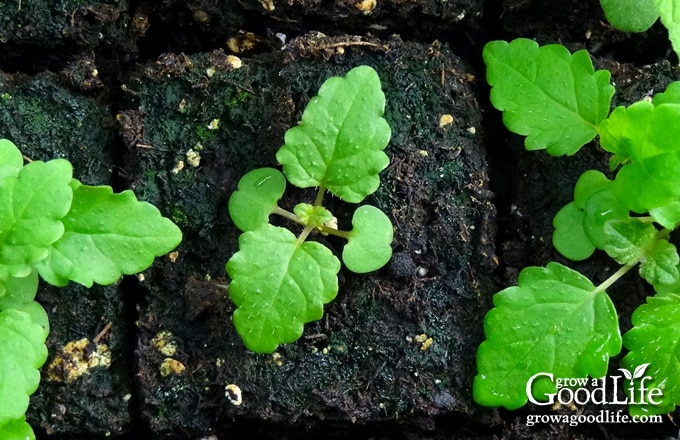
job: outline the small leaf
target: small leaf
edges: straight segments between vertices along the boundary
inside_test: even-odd
[[[377,73],[369,66],[359,66],[349,71],[344,78],[331,76],[322,86],[317,95],[311,99],[304,112],[298,126],[287,129],[285,136],[285,145],[280,148],[275,157],[283,165],[284,173],[291,183],[302,188],[323,186],[346,202],[358,203],[378,188],[380,182],[377,174],[389,165],[389,157],[382,151],[389,141],[391,134],[390,127],[382,116],[384,112],[385,100]]]
[[[626,32],[643,32],[650,28],[659,17],[659,12],[656,5],[656,0],[600,0],[602,8],[609,23],[617,29]]]
[[[29,424],[25,422],[25,417],[21,417],[21,418],[9,421],[4,424],[0,424],[0,438],[3,440],[35,440],[35,435]]]
[[[113,284],[124,274],[132,274],[142,271],[151,265],[155,257],[163,255],[173,249],[182,239],[181,231],[169,219],[162,217],[157,208],[145,202],[138,201],[135,195],[130,190],[115,194],[109,186],[86,186],[75,180],[71,183],[74,197],[71,209],[63,219],[65,230],[63,237],[51,247],[49,258],[35,265],[41,276],[52,285],[63,286],[70,280],[89,287],[95,282],[102,285]]]
[[[17,176],[18,173],[23,166],[23,157],[21,153],[12,142],[6,139],[0,139],[0,180],[7,176]]]
[[[322,206],[316,206],[305,203],[299,203],[294,208],[294,212],[304,226],[312,226],[319,228],[333,219],[333,214]]]
[[[518,286],[508,288],[494,295],[495,308],[489,311],[484,320],[484,329],[487,339],[480,345],[477,355],[478,373],[473,382],[474,399],[484,406],[503,406],[509,409],[519,408],[528,402],[526,388],[529,378],[538,373],[551,373],[558,378],[583,377],[603,377],[607,371],[609,357],[619,353],[621,345],[617,314],[609,297],[604,291],[598,291],[586,277],[560,264],[551,262],[545,268],[529,267],[521,271],[518,280]],[[556,392],[554,383],[546,380],[535,382],[532,393],[537,399],[549,392]]]
[[[654,219],[658,223],[665,228],[671,230],[676,228],[680,222],[680,200],[674,200],[665,205],[657,208],[650,209],[649,213]]]
[[[45,345],[46,333],[41,326],[32,322],[28,314],[12,309],[0,311],[0,375],[0,403],[0,426],[23,418],[28,407],[29,397],[38,387],[40,380],[39,368],[43,365],[47,357],[47,349]]]
[[[72,198],[72,191],[69,185],[72,172],[71,165],[65,160],[54,160],[49,162],[35,161],[22,168],[16,176],[6,176],[0,182],[0,265],[4,266],[7,275],[21,277],[30,274],[33,264],[47,257],[50,246],[64,234],[64,227],[61,220],[69,210]]]
[[[653,397],[661,404],[641,404],[629,405],[630,412],[635,415],[664,414],[674,411],[676,405],[680,404],[680,355],[677,348],[680,344],[680,296],[673,294],[666,294],[647,298],[647,303],[639,307],[632,315],[633,328],[626,333],[623,338],[625,347],[630,351],[622,361],[622,365],[630,369],[638,365],[649,364],[645,374],[652,378],[644,382],[646,389],[662,388],[662,396]],[[636,403],[641,399],[637,395]]]
[[[239,239],[239,251],[227,262],[226,269],[232,281],[229,287],[230,297],[237,307],[233,316],[233,321],[247,348],[256,352],[271,353],[281,344],[293,342],[302,335],[304,324],[321,318],[323,314],[323,305],[335,298],[338,290],[337,274],[340,268],[339,260],[324,246],[316,242],[299,243],[296,237],[286,229],[266,224],[256,230],[243,233]]]
[[[630,218],[627,220],[611,220],[606,222],[603,229],[607,237],[607,239],[604,249],[608,255],[621,264],[630,264],[640,261],[645,252],[645,248],[651,248],[656,236],[656,230],[652,224],[641,221],[634,218]]]
[[[368,205],[360,206],[355,212],[352,221],[353,229],[349,234],[348,241],[343,250],[342,258],[348,269],[356,273],[367,273],[383,267],[389,260],[392,254],[391,244],[393,237],[393,227],[388,217],[378,208]]]
[[[558,251],[565,257],[575,261],[580,261],[586,259],[591,256],[595,249],[585,232],[583,226],[584,215],[583,210],[579,209],[574,202],[564,206],[556,215],[553,220],[553,225],[555,228],[552,238],[553,244]]]
[[[669,38],[676,54],[680,55],[680,0],[655,0],[658,8],[662,24],[667,28],[669,34]]]
[[[631,217],[628,209],[622,205],[613,189],[613,182],[607,180],[607,185],[603,185],[601,189],[590,195],[586,200],[584,208],[584,231],[591,242],[597,249],[606,249],[611,243],[612,239],[605,228],[606,223],[615,220],[624,221],[630,221]]]
[[[261,225],[269,222],[269,217],[276,207],[285,190],[286,180],[282,173],[272,168],[259,168],[249,172],[240,179],[237,190],[230,197],[228,210],[234,223],[242,232],[256,229]]]
[[[664,92],[656,94],[652,99],[652,103],[656,106],[663,104],[680,104],[680,81],[674,81],[669,84],[664,91]]]
[[[600,129],[600,139],[602,148],[614,154],[616,162],[624,164],[616,175],[614,187],[618,197],[630,211],[641,213],[663,206],[680,197],[680,149],[674,139],[666,134],[680,130],[680,104],[662,104],[656,106],[649,102],[641,101],[626,108],[618,107],[612,112],[608,119],[602,122]]]
[[[502,41],[492,41],[485,46],[483,55],[487,68],[487,81],[492,86],[491,101],[494,106],[503,112],[503,120],[507,128],[516,133],[527,136],[525,146],[527,150],[546,149],[550,155],[572,155],[597,135],[598,125],[607,117],[614,88],[610,85],[610,73],[604,70],[594,71],[590,57],[584,49],[571,55],[562,45],[548,45],[540,47],[536,42],[526,39],[516,39],[509,43]]]
[[[655,239],[645,250],[645,257],[640,266],[640,275],[648,282],[653,285],[662,284],[671,284],[676,282],[680,276],[677,265],[680,263],[680,258],[674,245],[663,239]]]

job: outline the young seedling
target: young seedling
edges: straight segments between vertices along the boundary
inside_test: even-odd
[[[369,205],[360,206],[354,213],[350,232],[337,229],[335,217],[322,205],[326,191],[347,202],[359,203],[378,189],[380,183],[378,173],[387,167],[389,159],[383,151],[390,139],[391,131],[383,116],[385,100],[377,73],[366,65],[349,70],[345,77],[330,77],[305,109],[300,124],[286,131],[284,144],[275,155],[283,168],[283,174],[274,168],[255,169],[243,176],[229,201],[229,212],[236,226],[243,232],[239,239],[239,251],[227,262],[226,269],[232,281],[229,288],[230,297],[237,306],[233,316],[234,323],[247,348],[256,352],[271,353],[281,344],[293,342],[302,336],[304,324],[322,318],[324,305],[334,299],[338,291],[337,275],[341,264],[331,250],[319,242],[306,240],[314,233],[337,236],[347,240],[341,257],[349,270],[364,273],[379,269],[390,259],[393,228],[389,218],[377,208]],[[300,188],[318,188],[314,203],[297,203],[292,212],[277,206],[286,188],[286,180]],[[270,214],[276,214],[302,226],[302,231],[297,235],[287,229],[269,223]]]
[[[598,135],[601,148],[612,154],[609,167],[616,172],[613,181],[597,170],[587,171],[579,178],[574,191],[574,199],[555,215],[553,242],[559,252],[571,260],[585,260],[597,249],[603,250],[623,267],[597,287],[579,273],[554,261],[544,267],[528,267],[521,271],[517,284],[494,295],[494,308],[486,314],[484,325],[486,339],[478,349],[478,372],[473,385],[474,398],[479,404],[515,409],[527,403],[529,393],[539,399],[555,393],[556,384],[543,376],[527,389],[530,377],[538,373],[550,373],[556,378],[602,377],[607,373],[609,358],[618,354],[624,345],[629,351],[621,363],[632,384],[625,390],[631,398],[629,408],[632,414],[662,414],[672,411],[680,401],[680,355],[675,348],[680,341],[680,259],[674,245],[669,242],[670,233],[680,225],[680,145],[676,140],[680,133],[680,82],[675,82],[650,102],[645,100],[608,112],[614,89],[609,82],[609,71],[594,71],[589,55],[583,50],[571,54],[561,45],[539,46],[531,40],[519,39],[511,42],[495,41],[488,43],[484,50],[492,104],[502,112],[505,124],[512,131],[527,136],[525,145],[528,150],[545,149],[552,155],[573,154]],[[635,311],[632,317],[633,328],[621,337],[616,310],[605,290],[626,273],[639,265],[639,275],[653,286],[657,293]],[[631,394],[643,389],[662,389],[663,395],[650,401]]]
[[[642,32],[646,31],[660,18],[662,23],[669,33],[669,38],[676,53],[680,55],[680,15],[676,12],[680,6],[680,0],[600,0],[601,6],[609,23],[616,28],[625,32]]]
[[[109,186],[87,186],[72,177],[72,165],[62,158],[47,162],[33,161],[25,165],[22,155],[13,143],[3,138],[0,142],[0,439],[35,439],[32,428],[24,421],[30,395],[37,389],[40,379],[39,370],[47,358],[46,340],[49,330],[48,315],[34,299],[37,292],[39,276],[54,286],[64,286],[71,280],[90,287],[94,284],[113,284],[124,274],[136,273],[150,266],[154,258],[170,251],[182,240],[181,231],[169,220],[162,217],[157,209],[148,203],[138,201],[131,191],[114,194]]]

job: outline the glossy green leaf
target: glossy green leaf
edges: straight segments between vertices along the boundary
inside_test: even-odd
[[[608,119],[602,123],[600,132],[602,148],[614,154],[616,163],[625,163],[615,177],[615,190],[620,200],[624,202],[630,210],[639,213],[647,212],[651,209],[663,206],[680,197],[680,148],[674,138],[667,134],[680,131],[680,104],[663,104],[656,106],[649,102],[641,101],[626,108],[617,106]]]
[[[650,28],[659,17],[659,12],[656,4],[656,0],[600,0],[601,5],[606,17],[610,24],[621,31],[630,32],[643,32]]]
[[[604,249],[608,255],[621,264],[627,264],[636,263],[641,260],[645,253],[645,249],[651,248],[656,237],[657,232],[653,225],[630,217],[628,220],[611,220],[606,222],[603,229],[606,235],[606,242]]]
[[[40,325],[33,323],[29,315],[17,310],[10,309],[0,311],[0,403],[0,426],[23,418],[29,403],[29,397],[38,387],[40,380],[39,368],[43,365],[47,357],[47,350],[45,345],[46,333]]]
[[[0,297],[0,311],[10,309],[20,310],[29,314],[33,322],[42,326],[47,334],[49,333],[49,324],[48,317],[43,307],[34,300],[38,289],[38,277],[37,272],[33,271],[30,275],[22,278],[12,277],[1,281],[6,290],[6,294]]]
[[[264,353],[273,352],[279,345],[296,341],[302,334],[304,324],[321,318],[323,314],[323,305],[335,298],[338,290],[337,274],[341,264],[328,248],[316,242],[298,242],[297,238],[286,229],[266,224],[256,230],[243,233],[239,238],[239,251],[227,262],[226,269],[232,281],[229,287],[230,297],[237,307],[233,316],[234,325],[249,350]]]
[[[624,335],[624,345],[630,351],[624,358],[621,363],[624,368],[630,369],[643,364],[650,363],[644,375],[651,377],[644,382],[647,389],[662,388],[662,395],[654,398],[661,404],[640,404],[630,405],[629,409],[632,414],[663,414],[673,411],[676,405],[680,404],[680,353],[677,348],[680,344],[680,297],[675,294],[647,297],[647,303],[639,307],[632,315],[633,328]],[[640,400],[638,395],[636,402]]]
[[[598,291],[586,277],[560,264],[552,262],[545,267],[528,267],[521,271],[517,286],[508,288],[494,295],[494,308],[488,312],[484,320],[485,341],[480,345],[477,355],[478,373],[473,382],[474,399],[484,406],[503,406],[510,410],[524,406],[528,400],[526,389],[529,378],[538,373],[550,373],[559,378],[584,377],[603,377],[607,372],[609,357],[619,353],[621,345],[617,314],[609,297],[604,291]],[[547,393],[556,391],[554,383],[547,380],[535,381],[532,395],[538,399]]]
[[[304,226],[313,226],[319,228],[333,219],[333,214],[322,206],[316,206],[306,203],[299,203],[294,208],[294,212]]]
[[[48,162],[35,161],[22,168],[15,177],[10,175],[0,179],[0,279],[12,276],[23,277],[31,272],[33,264],[47,257],[50,246],[61,237],[64,231],[64,226],[61,220],[67,213],[71,205],[72,191],[69,185],[72,171],[71,165],[65,160],[55,160]]]
[[[302,188],[323,186],[335,195],[348,202],[357,203],[376,190],[380,184],[378,173],[388,166],[389,158],[383,151],[389,141],[391,134],[390,127],[382,117],[385,106],[385,99],[377,73],[369,66],[359,66],[349,71],[345,77],[332,77],[325,81],[317,95],[310,100],[298,125],[287,130],[285,136],[285,145],[280,148],[275,157],[283,165],[284,173],[291,183]]]
[[[391,243],[393,238],[393,227],[388,217],[378,208],[368,205],[363,205],[355,211],[352,221],[353,228],[348,237],[348,241],[343,250],[342,258],[348,269],[356,273],[364,273],[376,270],[384,266],[390,260],[392,253]]]
[[[21,153],[12,142],[6,139],[0,139],[0,180],[7,176],[17,176],[19,171],[23,166],[23,157]]]
[[[503,120],[507,128],[516,133],[527,136],[525,146],[527,150],[546,149],[550,155],[572,155],[597,135],[598,126],[607,116],[614,90],[610,83],[610,73],[604,70],[594,71],[590,57],[585,49],[572,54],[561,45],[548,45],[540,47],[536,42],[526,39],[516,39],[509,43],[502,41],[492,41],[485,46],[483,55],[487,68],[487,80],[491,87],[491,103],[503,113]]]
[[[586,259],[591,256],[595,249],[595,247],[589,239],[584,230],[583,224],[584,220],[584,214],[583,210],[578,208],[574,202],[564,206],[555,216],[553,220],[553,225],[555,228],[552,238],[553,245],[565,257],[575,261],[580,261]]]
[[[662,24],[667,28],[670,40],[675,53],[680,55],[680,0],[655,0],[659,13]]]
[[[169,219],[162,217],[157,208],[145,202],[140,202],[130,190],[115,194],[109,186],[88,186],[74,180],[72,184],[74,198],[71,209],[63,219],[65,230],[64,235],[51,247],[49,257],[36,265],[41,276],[51,284],[62,286],[73,280],[90,288],[94,282],[104,285],[115,283],[123,274],[133,274],[143,270],[151,265],[155,257],[163,255],[175,248],[182,238],[181,232]]]
[[[674,81],[669,84],[663,92],[655,95],[652,100],[652,103],[656,106],[663,104],[680,104],[680,81]]]
[[[29,424],[25,422],[25,417],[9,421],[4,424],[0,424],[0,438],[3,440],[35,440],[35,435]]]
[[[623,221],[630,221],[630,214],[627,208],[621,204],[616,194],[613,190],[613,181],[608,181],[609,184],[589,196],[586,200],[584,208],[584,230],[589,239],[597,249],[606,249],[611,243],[612,238],[609,236],[610,230],[605,228],[606,223],[614,220]]]
[[[230,197],[228,209],[234,223],[242,232],[256,229],[263,224],[268,223],[270,214],[275,210],[278,202],[285,191],[286,181],[282,173],[272,168],[259,168],[249,172],[240,179],[237,190]]]
[[[677,282],[680,275],[677,267],[680,262],[680,258],[674,245],[663,239],[655,239],[645,251],[645,257],[641,263],[640,268],[640,275],[649,283],[653,285],[662,284],[671,284]]]
[[[667,204],[657,208],[650,209],[649,212],[650,216],[658,223],[665,228],[671,230],[676,228],[680,223],[680,200],[673,200]]]

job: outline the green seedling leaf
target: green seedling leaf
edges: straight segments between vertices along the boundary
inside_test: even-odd
[[[52,247],[48,258],[36,265],[40,275],[52,285],[63,286],[70,280],[89,287],[95,282],[102,285],[112,284],[125,274],[133,274],[145,269],[152,264],[154,258],[170,251],[181,241],[182,233],[169,219],[162,217],[157,208],[145,202],[140,202],[130,190],[115,194],[109,186],[88,186],[74,180],[70,183],[73,190],[73,204],[67,215],[62,219],[65,229],[64,234]]]
[[[680,0],[655,0],[662,24],[667,28],[669,34],[669,38],[672,44],[675,53],[680,55]]]
[[[304,226],[313,226],[320,229],[321,227],[332,220],[333,216],[331,212],[321,206],[316,206],[305,203],[299,203],[294,208],[294,212]]]
[[[0,437],[4,440],[35,440],[35,435],[29,424],[25,422],[25,417],[10,421],[4,424],[0,425]]]
[[[368,205],[363,205],[355,211],[352,221],[353,228],[348,237],[348,241],[343,250],[342,258],[348,269],[356,273],[365,273],[376,270],[384,266],[390,260],[392,253],[391,243],[393,238],[393,227],[388,217],[378,208]]]
[[[13,309],[19,310],[29,314],[33,322],[39,324],[44,328],[46,335],[49,333],[49,324],[48,317],[43,307],[34,300],[38,287],[38,275],[34,270],[29,276],[21,278],[13,277],[2,281],[7,293],[0,297],[0,311],[4,310]]]
[[[8,423],[23,419],[29,403],[29,397],[38,387],[40,380],[39,368],[43,365],[47,357],[47,350],[45,345],[46,335],[44,328],[33,322],[28,314],[12,309],[0,311],[0,365],[0,403],[0,426],[4,426]]]
[[[385,100],[377,73],[369,66],[360,66],[349,71],[344,78],[331,76],[322,86],[317,96],[311,99],[304,112],[298,126],[287,129],[285,136],[285,145],[280,148],[276,155],[277,159],[283,166],[284,173],[292,184],[304,188],[321,186],[347,202],[358,203],[378,188],[380,182],[378,173],[389,165],[389,157],[382,151],[390,140],[391,129],[383,117]]]
[[[634,264],[641,260],[645,253],[645,249],[651,249],[656,238],[657,231],[652,224],[644,222],[634,218],[630,218],[627,220],[610,220],[605,223],[603,230],[606,235],[606,242],[604,249],[608,255],[621,264]]]
[[[680,81],[674,81],[667,86],[664,92],[656,94],[652,99],[652,103],[656,106],[663,104],[680,104]]]
[[[671,284],[677,282],[680,275],[677,267],[680,260],[675,246],[664,239],[657,239],[652,242],[650,247],[645,250],[645,257],[641,263],[640,268],[640,275],[648,282],[653,285],[662,284]]]
[[[23,166],[23,157],[21,153],[12,142],[6,139],[0,139],[0,180],[7,176],[17,176],[19,171]]]
[[[14,276],[21,277],[30,274],[33,264],[47,257],[50,245],[59,239],[65,230],[61,220],[67,213],[71,203],[72,193],[69,183],[71,179],[72,171],[71,165],[65,160],[55,160],[48,162],[35,161],[22,168],[16,176],[5,176],[0,182],[0,279]]]
[[[675,229],[680,223],[680,200],[673,200],[667,204],[658,208],[650,209],[649,214],[655,221],[665,228],[671,230]]]
[[[282,173],[272,168],[260,168],[251,171],[241,178],[238,184],[238,189],[230,197],[228,210],[234,223],[242,232],[253,230],[264,224],[268,223],[270,214],[274,211],[285,190],[286,180]]]
[[[553,225],[555,228],[552,239],[554,247],[565,257],[575,261],[580,261],[586,259],[591,256],[595,249],[594,245],[588,238],[583,228],[584,214],[583,210],[578,208],[574,202],[564,206],[556,215],[553,220]]]
[[[494,308],[487,313],[484,322],[484,328],[487,339],[480,345],[477,355],[478,373],[473,382],[474,399],[484,406],[503,406],[509,409],[517,409],[528,402],[526,389],[529,378],[538,373],[552,373],[556,377],[603,377],[607,371],[609,357],[618,354],[621,348],[621,339],[616,311],[607,294],[596,289],[588,279],[579,273],[552,261],[545,268],[529,267],[522,270],[518,279],[518,285],[504,290],[494,296]],[[537,400],[556,391],[554,383],[546,379],[535,381],[532,394]]]
[[[680,343],[680,297],[675,294],[647,297],[647,303],[639,307],[632,315],[633,328],[626,333],[623,339],[625,347],[630,351],[621,362],[624,368],[631,369],[643,364],[650,363],[644,375],[649,377],[644,383],[648,390],[654,388],[662,388],[662,395],[653,397],[660,404],[641,404],[629,405],[629,409],[632,414],[665,414],[673,411],[676,405],[680,404],[680,355],[677,348]],[[636,402],[641,401],[638,395]]]
[[[341,264],[328,248],[316,242],[300,242],[289,230],[266,224],[256,230],[243,233],[239,238],[239,251],[227,262],[226,269],[232,281],[229,287],[230,297],[237,307],[233,315],[235,327],[249,350],[262,353],[271,353],[281,344],[293,342],[302,335],[304,324],[321,318],[323,314],[323,305],[335,298],[338,290],[337,274]]]
[[[600,132],[602,148],[614,154],[615,163],[625,163],[615,177],[615,190],[620,200],[624,202],[631,211],[641,213],[663,206],[680,197],[680,149],[674,138],[668,134],[680,130],[680,104],[663,104],[656,106],[649,102],[641,101],[626,107],[617,107],[606,121],[602,122]]]
[[[536,42],[526,39],[516,39],[509,43],[502,41],[492,41],[485,46],[483,55],[487,68],[487,80],[491,87],[491,103],[503,113],[503,120],[507,128],[515,133],[527,136],[525,146],[527,150],[546,149],[550,155],[572,155],[597,135],[598,126],[607,116],[614,90],[610,83],[610,73],[604,70],[594,71],[590,57],[584,49],[571,55],[562,45],[548,45],[540,47]]]
[[[609,23],[616,28],[625,32],[643,32],[650,28],[659,17],[659,11],[656,4],[656,0],[600,0],[601,6]]]

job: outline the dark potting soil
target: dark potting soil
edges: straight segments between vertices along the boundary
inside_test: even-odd
[[[476,350],[483,337],[482,321],[495,292],[513,283],[522,267],[560,260],[599,282],[616,269],[605,257],[576,265],[560,258],[551,246],[552,217],[571,197],[576,177],[587,168],[607,169],[606,157],[593,145],[573,157],[557,158],[523,150],[522,139],[503,128],[500,114],[489,105],[480,52],[490,39],[534,38],[541,44],[560,42],[572,50],[588,48],[598,68],[610,69],[617,88],[616,104],[627,104],[659,91],[679,76],[662,26],[638,35],[621,33],[606,25],[597,1],[487,0],[344,1],[292,0],[34,1],[0,2],[0,135],[11,139],[32,159],[68,158],[82,182],[133,189],[139,198],[153,203],[182,228],[185,239],[175,253],[158,259],[148,271],[109,287],[42,287],[38,297],[50,315],[49,355],[40,388],[32,398],[28,419],[41,439],[224,439],[239,434],[262,439],[347,438],[400,439],[499,438],[669,438],[679,431],[669,415],[661,425],[526,425],[526,415],[547,412],[532,406],[515,412],[479,407],[470,398]],[[395,226],[394,256],[386,269],[360,276],[341,270],[339,297],[325,308],[324,319],[306,326],[303,338],[268,355],[249,353],[232,327],[225,263],[237,248],[238,233],[225,208],[239,178],[251,168],[276,165],[274,154],[323,80],[362,63],[378,70],[387,100],[385,116],[393,131],[387,151],[392,163],[381,175],[381,188],[366,201],[386,211]],[[644,301],[648,288],[629,275],[610,290],[625,332],[632,310]],[[329,208],[347,225],[353,208],[333,199]],[[281,204],[287,206],[314,195],[290,188]],[[342,244],[329,238],[317,237],[338,253]],[[241,389],[241,405],[225,387]],[[557,408],[557,414],[574,414],[574,408]],[[75,377],[76,366],[85,363],[83,375]],[[451,124],[440,124],[443,115],[452,115]]]

